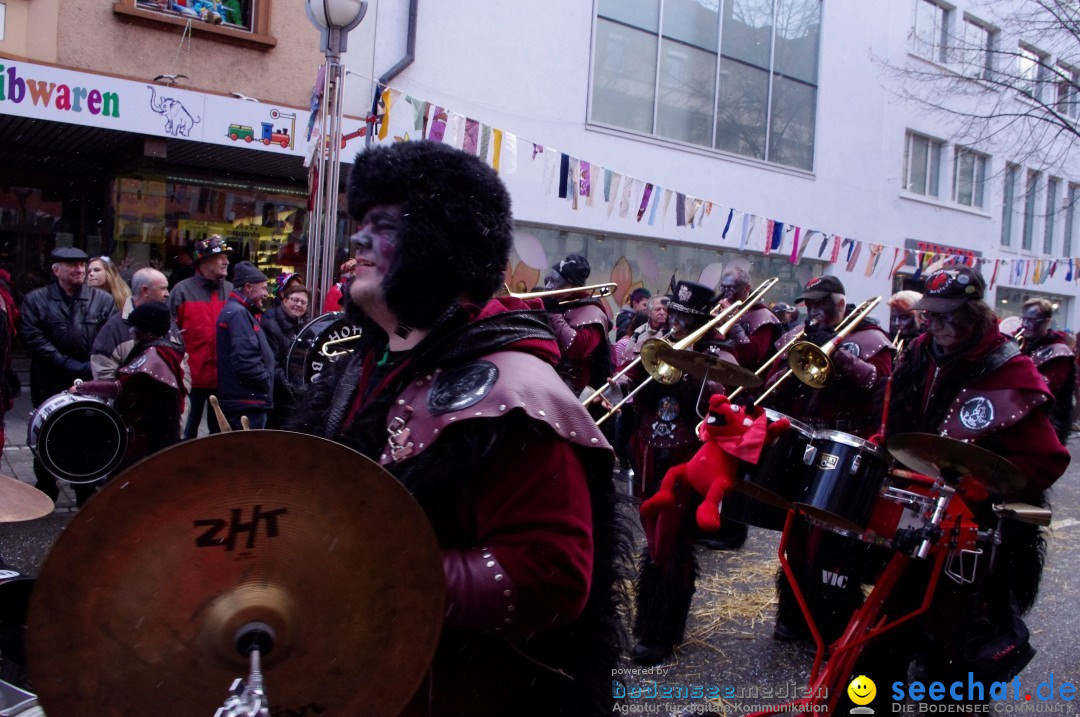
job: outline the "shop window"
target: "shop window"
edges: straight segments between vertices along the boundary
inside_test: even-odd
[[[116,0],[113,11],[128,21],[151,25],[177,25],[183,27],[190,26],[191,32],[209,39],[267,49],[276,45],[276,41],[269,34],[269,0]]]

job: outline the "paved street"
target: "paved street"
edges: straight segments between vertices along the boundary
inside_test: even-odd
[[[646,672],[627,662],[618,678],[627,688],[653,680],[659,683],[690,688],[717,685],[735,696],[722,700],[621,699],[628,713],[683,714],[712,711],[718,714],[743,715],[750,706],[784,701],[760,695],[767,688],[775,695],[793,692],[804,685],[813,655],[807,647],[772,641],[773,589],[778,533],[751,528],[750,538],[742,550],[728,553],[699,549],[702,570],[689,627],[689,639],[672,661]],[[1052,497],[1054,517],[1049,554],[1039,601],[1027,621],[1038,653],[1020,678],[1025,688],[1035,689],[1041,681],[1080,683],[1080,653],[1074,643],[1080,625],[1075,594],[1080,585],[1080,466],[1074,464],[1059,482]],[[9,565],[33,575],[75,510],[70,487],[65,486],[55,512],[49,517],[25,523],[0,525],[0,554]],[[3,473],[33,484],[32,455],[25,445],[29,401],[26,389],[7,418],[7,442],[3,456]],[[1079,711],[1066,702],[1035,703],[1006,702],[990,709],[999,712],[1055,707],[1064,715]],[[24,365],[20,365],[24,386],[29,385]],[[1080,446],[1080,440],[1074,438],[1070,446],[1075,452]],[[888,687],[878,685],[879,694]]]

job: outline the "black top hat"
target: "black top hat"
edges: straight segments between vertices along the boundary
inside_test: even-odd
[[[684,281],[678,281],[669,296],[668,310],[697,315],[708,315],[714,295],[712,289],[699,283]]]
[[[923,310],[939,313],[944,313],[954,310],[969,300],[982,300],[985,292],[985,281],[979,272],[967,266],[959,266],[940,270],[930,275],[926,281],[923,298],[914,304],[912,309]]]
[[[825,275],[812,278],[807,282],[801,295],[795,299],[796,303],[803,302],[807,300],[815,301],[823,299],[834,293],[839,294],[846,294],[842,283],[836,276]]]

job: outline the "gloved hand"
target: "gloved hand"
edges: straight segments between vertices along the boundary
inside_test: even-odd
[[[736,344],[742,344],[749,343],[749,338],[741,323],[736,323],[727,333],[725,338]]]
[[[68,357],[64,357],[62,366],[65,371],[80,377],[87,377],[91,376],[91,370],[89,362],[83,361]]]
[[[808,341],[820,346],[828,342],[833,336],[833,332],[828,329],[822,327],[806,328],[802,340]]]

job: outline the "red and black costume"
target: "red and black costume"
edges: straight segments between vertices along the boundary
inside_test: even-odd
[[[888,424],[889,433],[928,432],[974,443],[1011,461],[1023,474],[1027,485],[1015,494],[990,498],[976,489],[960,491],[979,524],[989,529],[998,523],[991,504],[1002,498],[1046,506],[1046,491],[1068,467],[1069,451],[1058,441],[1047,414],[1051,398],[1042,376],[1009,338],[996,331],[951,354],[940,353],[929,334],[922,335],[907,349],[894,377]],[[1032,606],[1037,595],[1046,546],[1038,526],[1006,520],[992,566],[988,549],[977,557],[976,583],[961,585],[942,576],[929,612],[903,634],[874,643],[864,662],[876,677],[893,669],[897,679],[906,679],[906,668],[914,656],[921,660],[927,681],[968,679],[967,672],[985,683],[1010,680],[1034,655],[1021,616]],[[913,561],[891,596],[886,608],[896,615],[910,611],[921,602],[929,579],[929,561]],[[920,634],[920,640],[910,640],[910,634]]]
[[[553,370],[559,351],[538,303],[502,297],[480,307],[453,306],[402,362],[385,353],[386,338],[377,327],[365,327],[365,345],[340,366],[339,381],[320,381],[304,402],[305,410],[323,408],[323,415],[304,414],[302,429],[344,443],[379,461],[412,492],[432,522],[442,548],[448,588],[448,610],[443,636],[428,679],[405,714],[472,715],[503,714],[599,714],[610,709],[609,679],[616,660],[618,619],[613,598],[615,533],[611,451],[595,424]]]
[[[1025,341],[1022,352],[1032,360],[1036,368],[1045,380],[1048,389],[1054,400],[1049,416],[1051,422],[1060,441],[1066,444],[1071,427],[1071,416],[1073,408],[1073,396],[1076,386],[1076,357],[1069,345],[1064,333],[1050,330],[1045,336]]]
[[[773,312],[763,303],[757,303],[738,319],[737,325],[740,330],[731,337],[731,350],[740,366],[756,371],[775,353],[774,344],[782,333],[782,326]]]
[[[612,372],[612,361],[611,348],[608,337],[612,324],[608,309],[601,299],[583,299],[562,310],[553,305],[549,311],[549,322],[555,334],[561,356],[556,368],[557,373],[577,396],[586,388],[603,384]]]

